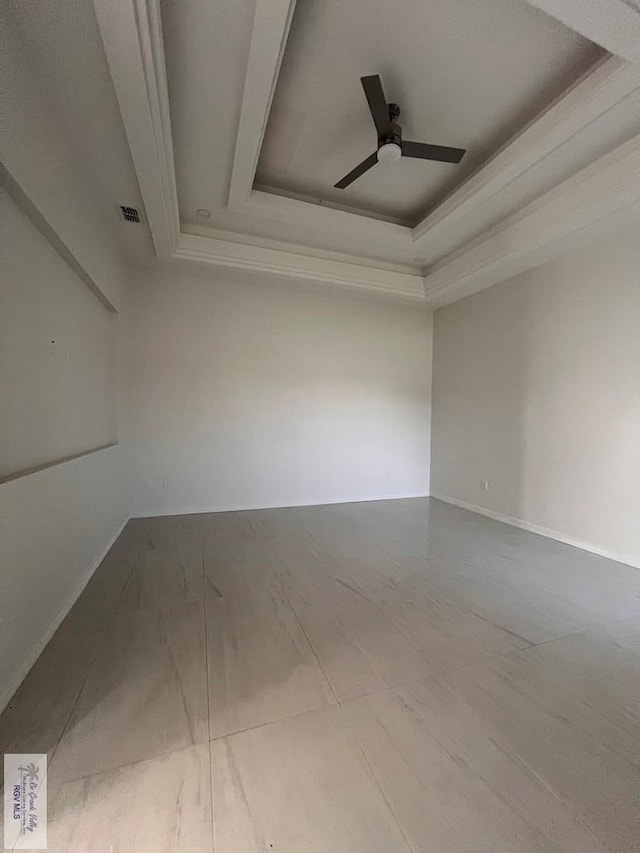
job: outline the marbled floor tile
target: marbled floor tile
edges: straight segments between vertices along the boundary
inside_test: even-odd
[[[206,604],[210,717],[210,737],[214,738],[324,706],[336,700],[293,611],[278,585],[261,584],[243,595],[222,595],[219,589],[208,584]]]
[[[128,524],[0,720],[1,750],[52,752],[49,783],[55,819],[51,850],[209,851],[209,782],[201,783],[208,734],[207,706],[210,701],[218,853],[254,851],[404,851],[408,849],[322,673],[345,704],[346,712],[416,853],[568,853],[638,851],[640,803],[640,572],[435,501],[415,500],[134,520]],[[210,666],[207,680],[204,645],[205,624]],[[545,644],[513,652],[528,642]]]
[[[381,786],[415,853],[503,853],[607,853],[602,845],[522,762],[515,752],[510,752],[499,745],[473,710],[438,677],[424,680],[345,703],[343,708]]]
[[[535,644],[542,643],[589,628],[589,622],[575,614],[570,614],[564,606],[558,606],[551,596],[529,596],[476,571],[470,565],[463,568],[454,559],[442,562],[443,569],[448,564],[453,567],[449,577],[444,570],[430,575],[429,582],[437,591],[441,591],[454,603],[492,623]]]
[[[356,556],[349,559],[339,559],[326,567],[330,575],[366,599],[408,638],[426,660],[440,671],[466,665],[496,654],[502,654],[531,645],[530,641],[460,606],[434,587],[416,572],[414,567],[408,568],[380,557],[374,563]]]
[[[279,553],[283,570],[288,566],[289,577],[283,581],[283,586],[326,675],[339,699],[350,698],[434,673],[434,668],[413,644],[383,612],[348,583],[339,578],[330,576],[324,563],[306,554],[298,554],[297,549],[289,549],[286,558],[284,547]]]
[[[565,551],[545,557],[525,553],[511,560],[522,566],[522,577],[532,578],[537,587],[547,591],[556,598],[562,598],[566,601],[576,602],[576,589],[580,590],[577,603],[591,623],[598,624],[629,618],[640,614],[640,573],[637,569],[564,545]]]
[[[149,529],[147,544],[143,551],[156,551],[170,555],[176,561],[188,578],[196,578],[202,576],[202,562],[205,522],[207,516],[198,514],[191,514],[180,516],[172,516],[148,519]]]
[[[633,616],[640,613],[640,572],[621,564],[614,564],[618,569],[610,571],[605,562],[595,574],[587,554],[582,564],[572,556],[571,561],[530,562],[496,553],[483,554],[470,549],[463,562],[468,572],[481,575],[524,596],[529,600],[539,601],[549,614],[557,614],[565,620],[572,620],[587,627]]]
[[[256,531],[248,512],[225,512],[223,513],[214,513],[203,516],[202,528],[205,541],[220,543],[218,544],[249,542],[256,540],[257,536]]]
[[[640,669],[640,616],[635,616],[628,619],[616,621],[596,628],[589,632],[589,636],[596,638],[630,654],[634,655],[637,659],[637,664]]]
[[[336,513],[366,527],[367,531],[376,538],[390,537],[399,541],[404,541],[408,547],[414,548],[416,544],[421,547],[429,532],[428,524],[432,503],[427,499],[403,499],[399,500],[379,501],[364,503],[337,505],[333,508]]]
[[[286,509],[271,509],[255,511],[252,517],[252,527],[262,542],[269,544],[276,543],[295,544],[304,546],[313,545],[313,540],[302,522],[301,508],[288,508]]]
[[[458,668],[497,655],[528,647],[530,643],[527,639],[516,634],[455,604],[448,597],[433,590],[420,590],[405,596],[400,589],[393,595],[386,596],[386,601],[380,604],[384,613],[411,641],[428,661],[439,671]]]
[[[148,537],[149,530],[151,519],[144,517],[135,517],[130,518],[120,536],[118,541],[125,539],[130,536],[139,537],[137,536]]]
[[[106,557],[82,592],[75,604],[67,616],[68,623],[73,623],[74,629],[78,631],[88,630],[103,633],[108,626],[115,612],[119,600],[131,574],[138,557],[137,554],[127,559],[122,559],[110,552]]]
[[[475,572],[486,573],[497,582],[510,584],[524,592],[531,589],[536,594],[546,594],[553,603],[564,602],[570,612],[572,604],[590,624],[607,622],[632,616],[640,612],[640,575],[633,568],[548,538],[515,528],[431,499],[429,503],[429,519],[437,518],[437,525],[421,522],[422,529],[428,531],[442,547],[446,544],[454,559],[462,560],[472,565]],[[395,518],[389,526],[397,533],[400,528]]]
[[[47,753],[51,757],[62,733],[113,615],[120,595],[134,564],[143,539],[138,528],[130,522],[114,544],[37,660],[0,718],[0,753],[23,752]],[[3,765],[0,761],[0,785],[3,775]]]
[[[633,634],[640,635],[640,624],[636,621],[590,631],[444,675],[446,680],[480,715],[498,743],[518,755],[606,846],[618,853],[637,853],[640,836],[640,659],[632,644]]]
[[[250,594],[260,588],[267,588],[276,581],[276,573],[271,553],[265,544],[257,539],[243,540],[237,542],[220,541],[206,537],[204,547],[204,574],[209,586],[221,596],[228,598],[238,595],[242,596]]]
[[[268,548],[272,562],[273,570],[280,580],[287,592],[310,590],[317,578],[324,579],[331,579],[335,576],[338,565],[335,559],[320,545],[313,538],[306,541],[289,538],[283,538],[269,543]]]
[[[476,688],[495,698],[502,708],[517,708],[521,705],[523,711],[535,716],[538,726],[570,727],[574,737],[587,739],[592,745],[620,758],[621,768],[629,762],[636,764],[640,774],[640,654],[633,642],[640,644],[640,620],[636,619],[595,629],[488,662],[461,674],[458,682],[456,674],[451,674],[450,682],[466,694],[475,695]]]
[[[205,743],[109,771],[73,781],[49,784],[48,853],[170,853],[212,853],[210,766],[208,744]]]
[[[322,853],[410,853],[409,848],[383,797],[338,707],[303,715],[211,742],[215,853],[262,853],[272,851]]]
[[[141,552],[122,595],[118,610],[134,610],[171,608],[177,605],[203,601],[202,560],[201,556],[185,558],[185,548],[157,550],[145,550]]]
[[[51,758],[62,734],[99,646],[100,635],[90,631],[67,630],[63,623],[40,656],[0,717],[0,756],[4,753],[47,753]],[[0,789],[2,785],[4,764],[0,761]]]
[[[145,610],[117,613],[105,638],[72,714],[52,763],[52,776],[63,779],[77,778],[207,740],[207,707],[203,617],[200,604],[189,604],[162,611]]]
[[[134,519],[127,524],[98,567],[78,598],[62,625],[71,633],[86,631],[102,635],[110,622],[127,581],[139,558],[140,553],[146,542],[145,534],[146,526],[136,524]]]
[[[199,514],[187,514],[183,515],[165,516],[146,519],[148,526],[147,530],[148,548],[163,550],[174,550],[183,545],[200,551],[204,528],[205,519],[210,516]]]

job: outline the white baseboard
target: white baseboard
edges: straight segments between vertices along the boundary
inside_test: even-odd
[[[264,509],[282,509],[299,507],[320,506],[350,503],[370,502],[388,500],[397,500],[413,498],[425,498],[430,496],[428,492],[413,493],[391,494],[329,500],[325,499],[305,502],[278,504],[271,503],[267,504],[219,505],[197,506],[185,506],[168,508],[159,508],[155,510],[137,510],[132,512],[131,518],[147,518],[180,515],[259,510]]]
[[[130,518],[128,515],[90,565],[70,594],[49,622],[45,632],[18,669],[11,683],[0,695],[0,715],[8,704],[58,628],[77,600],[85,587],[108,552],[121,533]]]
[[[608,559],[623,563],[634,568],[640,568],[640,556],[628,553],[612,551],[590,542],[567,535],[555,530],[541,526],[517,517],[504,514],[485,507],[445,495],[441,493],[433,492],[431,496],[438,500],[510,525],[566,544]]]

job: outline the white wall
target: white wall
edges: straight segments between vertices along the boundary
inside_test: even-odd
[[[102,329],[104,308],[57,255],[11,202],[2,205],[3,221],[0,236],[21,236],[11,247],[12,260],[22,259],[18,282],[3,274],[1,302],[13,302],[9,297],[28,276],[40,277],[39,297],[28,312],[3,314],[0,329],[4,358],[0,387],[4,417],[11,429],[3,435],[0,456],[10,470],[39,461],[50,461],[51,451],[70,453],[87,450],[86,440],[114,438],[115,401],[109,384],[114,380],[114,354],[109,352],[115,340],[92,341],[97,326]],[[128,516],[121,445],[113,447],[0,484],[0,711],[6,705]],[[109,400],[90,399],[88,408],[77,394],[86,379],[83,369],[73,370],[73,363],[83,359],[83,349],[97,346],[93,356],[85,355],[94,379],[104,377]],[[59,360],[48,352],[51,333],[65,350],[62,368],[56,364],[44,374],[51,380],[43,387],[43,359]],[[69,292],[74,293],[74,305],[81,289],[90,304],[81,303],[85,309],[61,318],[60,308]],[[16,334],[47,355],[26,358]],[[119,322],[115,314],[105,318],[109,325]],[[12,228],[9,223],[18,219],[20,228]],[[22,431],[24,441],[17,441],[18,429]],[[48,270],[41,264],[48,257]],[[93,299],[95,314],[89,307]]]
[[[0,711],[9,700],[109,544],[128,516],[128,500],[124,486],[122,448],[117,446],[0,485]],[[12,119],[0,127],[0,162],[22,185],[31,202],[41,211],[120,312],[116,321],[120,328],[125,304],[123,289],[124,272],[118,250],[105,238],[104,228],[78,175],[74,160],[58,131],[55,114],[43,98],[44,87],[8,15],[9,7],[0,4],[0,30],[3,36],[0,65],[5,111]],[[47,253],[41,233],[9,202],[3,205],[4,224],[0,254],[6,257],[8,233],[15,242],[11,247],[12,266],[25,278],[49,276],[71,290],[84,286],[58,256],[50,263],[56,267],[43,271],[42,258]],[[3,401],[15,395],[17,385],[36,387],[38,376],[23,363],[20,371],[3,369]],[[77,315],[75,334],[91,337],[93,325]],[[42,280],[33,313],[47,310]],[[15,285],[6,266],[2,268],[8,290]],[[31,422],[24,429],[46,429],[48,424]]]
[[[3,247],[3,270],[0,282],[0,361],[2,368],[0,379],[0,478],[111,443],[117,439],[117,373],[116,348],[117,314],[109,310],[70,269],[68,265],[4,191],[0,187],[0,243]]]
[[[37,72],[39,57],[32,53],[30,43],[23,36],[13,14],[22,10],[18,4],[15,10],[7,3],[0,3],[0,79],[2,83],[2,99],[3,120],[0,124],[0,161],[59,237],[73,252],[76,258],[112,302],[118,298],[127,269],[120,252],[114,251],[113,236],[105,208],[109,207],[113,219],[113,206],[106,203],[105,198],[93,192],[84,174],[84,163],[70,146],[60,109],[49,86],[49,78]],[[77,68],[77,75],[86,74],[88,69]],[[41,12],[51,15],[52,5]]]
[[[567,540],[640,566],[640,234],[637,228],[579,253],[568,255],[435,312],[432,441],[432,493],[528,522]],[[489,481],[486,493],[480,484]]]
[[[184,272],[149,274],[139,282],[134,296],[131,365],[131,444],[135,515],[306,504],[428,494],[429,470],[431,315],[422,307],[306,290],[227,281],[222,273],[197,274]]]

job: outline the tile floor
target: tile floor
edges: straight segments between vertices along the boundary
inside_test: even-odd
[[[49,752],[49,850],[62,853],[321,853],[637,853],[640,849],[640,571],[428,499],[134,520],[130,522],[0,719],[0,747],[2,752]]]

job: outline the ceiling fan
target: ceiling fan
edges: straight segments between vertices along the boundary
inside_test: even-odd
[[[459,164],[465,153],[465,149],[455,148],[402,140],[402,130],[397,121],[401,108],[395,103],[387,103],[379,75],[361,77],[361,81],[378,136],[378,149],[335,184],[336,188],[344,189],[376,164],[394,162],[403,157],[407,157]]]

